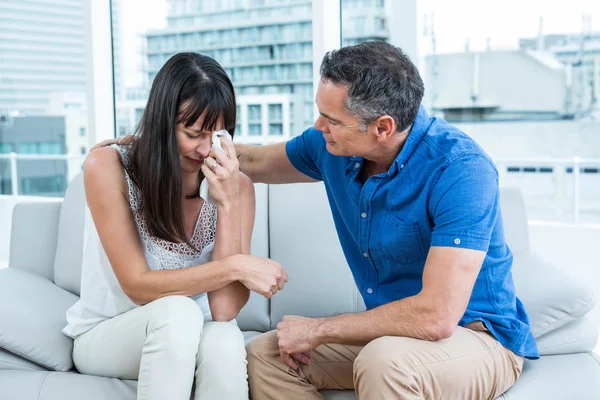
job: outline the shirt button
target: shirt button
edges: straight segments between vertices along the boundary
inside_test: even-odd
[[[400,167],[401,169],[404,168],[405,165],[403,164],[402,163]]]
[[[368,288],[367,291],[368,294],[372,294],[373,293],[373,289],[372,288]]]
[[[367,216],[367,215],[364,211],[362,214],[361,212],[361,217],[364,218],[368,217]]]
[[[355,167],[356,169],[360,168],[360,166],[361,164],[357,162],[356,164],[355,162]]]
[[[458,245],[462,242],[461,241],[459,238],[455,238],[454,241],[455,244]]]
[[[363,253],[363,256],[366,258],[368,258],[368,254],[367,253]]]

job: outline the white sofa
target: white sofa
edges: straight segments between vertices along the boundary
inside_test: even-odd
[[[77,299],[80,284],[84,203],[82,178],[79,174],[71,183],[62,203],[21,203],[14,208],[11,237],[9,267],[0,271],[0,400],[136,399],[136,382],[82,375],[74,370],[71,357],[72,340],[60,333],[65,324],[65,312]],[[253,294],[237,320],[248,341],[260,333],[274,328],[284,315],[324,316],[364,310],[364,305],[356,289],[340,248],[322,184],[260,185],[256,186],[257,209],[252,248],[253,254],[270,257],[280,262],[289,273],[289,284],[270,301]],[[597,330],[584,316],[595,304],[594,294],[583,285],[572,280],[530,252],[527,221],[522,197],[517,189],[502,189],[501,197],[507,240],[515,255],[513,272],[518,295],[526,305],[542,358],[525,362],[523,374],[515,386],[500,397],[504,399],[600,399],[600,362],[592,351],[597,341]],[[353,392],[324,391],[326,399],[355,399]]]

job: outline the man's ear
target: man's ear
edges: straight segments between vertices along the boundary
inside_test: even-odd
[[[378,139],[387,139],[388,137],[396,132],[396,124],[394,120],[391,116],[387,115],[383,115],[376,119],[373,123],[375,130],[376,136],[377,134]]]

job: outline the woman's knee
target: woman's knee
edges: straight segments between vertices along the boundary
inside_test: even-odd
[[[198,357],[198,361],[208,358],[217,358],[223,360],[227,359],[236,360],[246,360],[246,354],[244,338],[242,332],[236,324],[229,322],[210,322],[205,325],[199,348]]]
[[[199,306],[195,301],[188,297],[182,296],[168,296],[156,300],[144,306],[148,308],[148,332],[153,331],[156,335],[160,336],[160,340],[165,341],[181,346],[197,347],[202,335],[204,320],[203,314]]]

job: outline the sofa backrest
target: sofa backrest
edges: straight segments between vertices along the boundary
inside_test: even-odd
[[[80,292],[81,270],[83,249],[84,233],[85,209],[85,195],[83,181],[83,173],[78,173],[71,181],[65,193],[60,213],[56,251],[54,262],[54,280],[55,284],[79,296]]]
[[[323,183],[307,183],[309,184],[269,185],[269,200],[270,252],[271,258],[281,263],[291,277],[285,289],[271,299],[271,329],[275,328],[284,315],[327,316],[364,310],[364,303],[356,288],[353,278],[342,251],[335,229]],[[529,249],[528,227],[524,201],[518,188],[501,188],[500,198],[506,238],[511,249],[519,253]]]
[[[56,250],[58,221],[62,202],[59,200],[54,201],[34,202],[22,202],[15,205],[12,211],[12,219],[9,258],[9,267],[23,269],[53,281],[54,277],[54,269],[53,262]]]
[[[285,289],[269,301],[254,293],[238,317],[237,322],[243,330],[267,331],[274,328],[284,315],[325,316],[365,310],[364,303],[355,285],[338,240],[323,184],[318,182],[308,184],[272,185],[256,184],[256,215],[252,241],[252,254],[271,258],[281,263],[291,277]],[[82,174],[78,174],[70,183],[61,206],[56,202],[57,212],[47,214],[42,218],[54,218],[58,224],[58,234],[51,232],[46,236],[56,235],[56,254],[19,250],[18,246],[32,241],[16,238],[24,235],[35,226],[35,221],[27,216],[19,216],[20,223],[14,225],[11,252],[11,266],[29,265],[36,266],[35,272],[52,280],[59,286],[79,296],[80,288],[85,202]],[[529,248],[525,207],[519,190],[508,188],[501,191],[502,208],[507,239],[513,250],[522,251]],[[25,204],[15,207],[15,213],[20,214],[28,212]],[[49,259],[54,259],[54,267],[46,265]],[[22,224],[31,219],[31,227]]]
[[[311,317],[328,316],[343,313],[356,312],[364,309],[364,303],[356,288],[352,275],[342,252],[327,199],[323,183],[302,183],[304,184],[269,185],[269,200],[270,254],[272,259],[281,263],[288,273],[289,281],[283,291],[276,294],[271,300],[271,326],[273,330],[284,315],[299,315]]]

